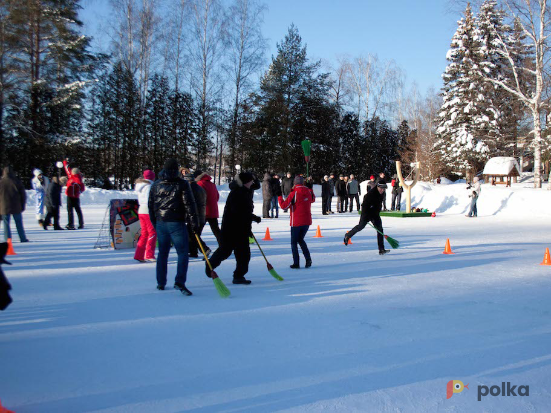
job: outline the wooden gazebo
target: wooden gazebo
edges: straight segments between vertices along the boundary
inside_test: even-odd
[[[492,185],[503,184],[509,187],[511,186],[512,177],[519,177],[519,166],[515,158],[511,157],[494,157],[487,162],[483,171],[483,175]]]

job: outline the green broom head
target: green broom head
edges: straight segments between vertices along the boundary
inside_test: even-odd
[[[249,237],[249,244],[254,244],[255,243],[255,239],[251,237]]]
[[[230,296],[230,291],[225,285],[222,281],[217,275],[214,269],[211,273],[211,277],[213,280],[215,287],[222,298],[226,298]]]
[[[270,263],[267,263],[267,267],[270,274],[276,279],[280,281],[282,281],[284,280],[276,271]]]
[[[385,238],[393,249],[395,249],[399,248],[399,241],[387,235],[384,235]]]

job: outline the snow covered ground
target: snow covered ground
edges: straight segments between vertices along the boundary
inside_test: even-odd
[[[384,231],[401,242],[401,247],[382,257],[378,255],[374,230],[367,228],[353,238],[353,245],[343,246],[343,235],[359,221],[357,213],[321,216],[320,199],[314,206],[314,223],[306,238],[315,263],[311,269],[291,270],[288,215],[252,226],[260,240],[268,226],[274,241],[261,242],[270,261],[285,281],[272,279],[258,250],[253,245],[248,286],[232,286],[233,257],[216,271],[233,293],[229,299],[219,299],[211,281],[205,277],[202,262],[190,262],[187,285],[195,295],[187,298],[175,290],[156,291],[155,264],[135,264],[132,251],[93,250],[108,198],[122,195],[98,190],[87,191],[83,200],[86,230],[47,232],[36,226],[32,204],[24,217],[30,244],[14,243],[13,266],[2,266],[12,285],[14,303],[0,315],[0,401],[14,412],[320,412],[548,412],[551,401],[551,266],[540,266],[546,247],[551,247],[549,211],[551,191],[532,189],[529,181],[509,188],[482,186],[478,219],[464,218],[469,201],[464,184],[434,185],[420,182],[413,190],[413,205],[438,212],[435,218],[383,218]],[[529,396],[487,396],[478,401],[478,386],[501,386],[501,382],[529,386]],[[446,383],[459,379],[470,387],[446,400]],[[205,240],[211,248],[217,245],[207,225]],[[447,237],[455,255],[442,254]],[[324,238],[312,238],[319,224]],[[168,272],[175,272],[175,252]]]

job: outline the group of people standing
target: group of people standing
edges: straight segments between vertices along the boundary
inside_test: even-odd
[[[85,228],[82,211],[80,207],[80,196],[85,190],[82,174],[78,168],[70,168],[69,163],[66,159],[63,163],[59,162],[57,166],[65,170],[66,176],[62,177],[58,174],[50,179],[39,169],[34,169],[31,184],[36,196],[36,204],[35,211],[38,224],[46,231],[53,221],[53,230],[63,230],[60,224],[60,209],[62,205],[61,188],[66,185],[68,223],[65,229],[75,230],[74,219],[74,211],[78,217],[79,229]],[[28,242],[24,228],[21,214],[25,211],[27,199],[25,189],[21,181],[14,173],[11,167],[7,166],[3,170],[2,178],[0,182],[0,212],[3,222],[5,240],[12,238],[10,226],[10,217],[14,219],[20,242]]]
[[[336,208],[338,213],[352,212],[354,201],[356,202],[356,208],[358,212],[360,209],[359,197],[361,194],[360,186],[354,175],[346,176],[340,173],[338,181],[335,178],[335,174],[331,173],[329,176],[325,175],[321,183],[322,189],[322,214],[325,215],[333,214],[332,207],[332,199],[336,194],[337,198]]]
[[[285,177],[281,179],[278,173],[272,174],[267,171],[264,175],[262,183],[263,209],[263,214],[262,218],[279,218],[279,196],[283,196],[285,200],[290,194],[294,185],[294,180],[295,178],[291,172],[287,172]],[[311,176],[305,179],[303,177],[304,185],[311,190],[313,187],[313,181]],[[288,208],[282,208],[285,213],[288,213]]]

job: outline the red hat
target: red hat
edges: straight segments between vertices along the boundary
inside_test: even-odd
[[[155,174],[153,170],[147,170],[143,172],[143,177],[148,180],[153,181],[155,180]]]

